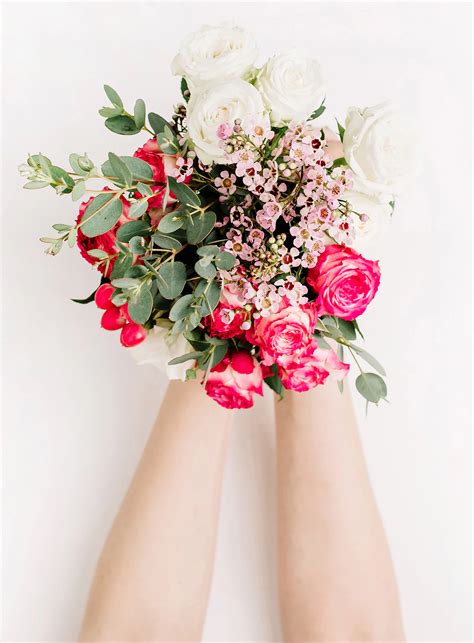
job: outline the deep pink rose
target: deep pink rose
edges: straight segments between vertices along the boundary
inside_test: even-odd
[[[244,350],[228,353],[220,363],[211,370],[205,386],[207,394],[222,406],[229,409],[240,408],[249,408],[253,406],[253,393],[263,395],[263,380],[261,366],[254,357]]]
[[[342,380],[348,373],[350,366],[340,361],[334,351],[330,349],[323,349],[318,347],[317,339],[313,339],[306,349],[300,354],[296,356],[286,356],[280,359],[279,368],[279,373],[283,386],[288,389],[300,392],[306,391],[324,383],[326,379],[330,376],[337,380]]]
[[[353,320],[363,313],[376,294],[380,281],[380,269],[377,261],[368,260],[349,247],[338,245],[329,245],[319,257],[316,266],[308,270],[307,281],[318,295],[316,302],[319,315],[332,315],[347,320]]]
[[[121,197],[123,208],[123,213],[116,225],[112,229],[105,233],[91,238],[85,236],[80,227],[78,228],[77,239],[77,243],[80,253],[85,260],[94,265],[100,261],[99,259],[92,257],[88,254],[88,250],[99,249],[104,251],[111,255],[117,254],[120,250],[115,246],[117,229],[124,223],[129,221],[128,213],[130,206],[129,202],[123,197]],[[106,264],[105,262],[97,266],[98,270],[108,277],[112,270],[116,258],[109,260],[107,272],[105,270]],[[87,201],[81,203],[76,221],[76,223],[80,223],[85,212],[93,197]]]
[[[219,303],[213,313],[202,320],[209,334],[209,335],[225,339],[242,335],[244,332],[241,327],[247,316],[246,312],[243,308],[244,302],[236,295],[236,287],[231,284],[227,284],[222,290]]]
[[[150,186],[152,190],[157,195],[149,199],[149,208],[161,208],[163,201],[167,179],[168,176],[174,176],[176,167],[177,156],[164,154],[159,147],[156,138],[151,138],[141,147],[134,153],[134,157],[138,158],[146,162],[151,166],[153,173],[153,180],[161,185]],[[168,199],[168,205],[176,200],[174,195],[171,192]],[[138,191],[136,195],[140,196]]]
[[[260,318],[254,321],[253,328],[247,333],[247,337],[250,342],[260,347],[263,364],[270,365],[278,362],[279,358],[285,355],[294,355],[304,350],[311,341],[317,317],[314,302],[300,307],[289,304],[287,300],[283,298],[278,312]]]

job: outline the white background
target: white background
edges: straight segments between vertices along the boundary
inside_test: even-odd
[[[3,259],[5,460],[4,477],[4,641],[61,641],[75,638],[97,555],[138,460],[165,388],[165,379],[150,367],[136,367],[114,334],[100,330],[97,308],[76,306],[68,298],[86,296],[96,287],[97,274],[67,247],[56,259],[44,255],[37,237],[49,234],[52,223],[73,221],[76,205],[50,191],[24,192],[15,168],[29,153],[40,151],[64,165],[70,152],[87,152],[99,164],[110,150],[130,154],[144,139],[115,136],[104,128],[96,109],[104,103],[103,81],[118,89],[129,107],[141,95],[150,109],[166,115],[178,97],[177,80],[170,76],[169,65],[181,36],[207,22],[234,19],[254,30],[265,56],[295,44],[319,59],[328,79],[328,116],[343,119],[348,105],[367,105],[394,97],[418,124],[423,171],[410,191],[399,201],[391,230],[380,247],[383,287],[363,320],[368,347],[387,367],[390,404],[371,409],[367,420],[357,399],[361,429],[372,478],[394,555],[410,641],[464,641],[470,639],[470,535],[469,296],[470,164],[468,135],[470,114],[469,62],[470,8],[468,4],[354,3],[261,4],[136,3],[4,4],[3,43]],[[269,397],[238,416],[226,472],[216,569],[206,628],[207,641],[271,641],[279,639],[274,570],[274,444]]]

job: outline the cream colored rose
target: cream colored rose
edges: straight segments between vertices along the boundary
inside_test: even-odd
[[[158,326],[154,326],[148,334],[146,339],[136,346],[128,349],[129,352],[138,364],[150,364],[165,373],[170,380],[185,380],[186,370],[192,366],[192,361],[170,366],[168,362],[173,359],[194,350],[182,334],[172,335],[169,328]]]
[[[383,236],[391,220],[392,207],[390,203],[393,198],[392,195],[376,192],[372,192],[368,191],[363,183],[356,177],[354,177],[352,189],[344,192],[343,198],[348,201],[354,213],[352,217],[354,222],[355,234],[355,240],[352,246],[359,251],[368,249],[378,240]]]
[[[171,68],[173,73],[185,77],[191,90],[205,83],[235,78],[246,78],[251,73],[258,54],[257,46],[252,35],[242,28],[231,24],[224,24],[219,26],[205,26],[188,36],[181,45],[179,52],[172,62]]]
[[[369,192],[397,193],[400,189],[416,171],[416,162],[414,138],[412,129],[389,103],[384,103],[379,105],[362,109],[351,107],[346,118],[346,127],[343,139],[344,157],[354,173],[361,181]]]
[[[270,117],[273,125],[280,126],[292,120],[297,121],[304,121],[313,111],[319,107],[325,97],[325,88],[319,64],[316,60],[307,57],[294,50],[289,52],[277,55],[268,60],[257,76],[256,85],[262,96],[265,106],[270,112]]]
[[[268,126],[268,116],[265,111],[261,96],[254,86],[240,78],[228,81],[213,83],[202,87],[197,91],[193,91],[187,107],[187,119],[188,135],[192,142],[197,155],[202,162],[208,164],[213,162],[223,164],[227,163],[222,143],[217,134],[217,127],[224,122],[233,125],[235,119],[240,119],[242,128],[259,123],[265,128]]]

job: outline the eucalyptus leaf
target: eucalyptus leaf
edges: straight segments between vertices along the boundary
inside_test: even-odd
[[[202,277],[206,279],[213,279],[216,274],[216,268],[214,264],[207,261],[205,257],[195,263],[194,267],[197,274]]]
[[[183,363],[190,360],[195,360],[199,359],[202,355],[202,353],[200,352],[194,351],[185,354],[176,358],[175,358],[168,362],[168,365],[175,365]]]
[[[235,256],[229,252],[225,251],[221,251],[216,255],[215,260],[216,266],[220,269],[224,270],[228,270],[232,269],[235,264],[236,260]]]
[[[340,330],[344,338],[348,340],[352,340],[356,339],[356,331],[353,322],[337,318],[335,318],[336,324]]]
[[[189,243],[196,245],[205,239],[212,230],[216,222],[216,216],[214,212],[210,211],[207,211],[191,217],[187,226],[187,239]]]
[[[147,212],[148,206],[148,201],[145,199],[133,202],[131,205],[128,214],[129,218],[133,219],[137,219]]]
[[[116,237],[117,236],[118,240],[127,243],[135,236],[146,236],[150,229],[148,223],[144,221],[140,220],[141,221],[130,221],[125,223],[118,228]]]
[[[131,117],[124,115],[119,115],[111,118],[107,118],[105,122],[106,127],[113,132],[122,135],[133,135],[139,133],[142,129],[137,127],[134,121]]]
[[[138,287],[140,284],[140,280],[132,278],[128,278],[122,277],[124,278],[113,279],[111,283],[114,287],[122,289],[129,289]]]
[[[84,235],[91,238],[105,233],[114,227],[122,214],[122,201],[112,192],[105,192],[95,196],[86,209],[80,223],[81,229]]]
[[[74,201],[76,201],[82,198],[86,191],[86,184],[84,180],[78,180],[75,184],[71,194],[73,202]]]
[[[207,256],[213,256],[217,255],[220,251],[218,247],[214,245],[206,245],[208,246],[203,246],[197,249],[197,254],[202,257]]]
[[[50,183],[45,181],[40,181],[35,180],[27,182],[23,187],[25,189],[40,189],[46,187],[50,185]]]
[[[103,88],[107,96],[112,104],[118,107],[123,108],[123,103],[120,97],[116,91],[111,87],[108,85],[104,84]]]
[[[172,321],[177,321],[186,317],[193,311],[192,304],[194,300],[194,294],[187,294],[182,297],[175,302],[170,310],[169,315],[169,319]]]
[[[221,285],[216,281],[207,281],[203,279],[198,284],[194,292],[196,298],[201,298],[202,314],[205,316],[209,315],[216,307],[219,301],[221,292]]]
[[[158,225],[158,230],[166,234],[171,233],[179,229],[183,226],[184,222],[184,218],[179,216],[175,212],[171,212],[163,217],[160,221]]]
[[[110,277],[114,279],[123,277],[127,270],[132,267],[133,261],[133,255],[128,252],[126,253],[121,253],[114,263]]]
[[[128,311],[132,320],[139,324],[144,324],[149,318],[152,312],[153,306],[153,298],[149,288],[145,286],[141,286],[128,300]]]
[[[152,237],[154,244],[161,248],[165,249],[176,250],[181,249],[182,245],[180,241],[169,235],[163,233],[157,232]]]
[[[68,237],[68,243],[69,247],[73,248],[75,244],[77,239],[77,228],[73,227],[69,232]]]
[[[358,391],[366,400],[377,404],[380,400],[386,398],[387,392],[387,388],[383,379],[378,375],[374,373],[361,373],[357,378],[355,383]]]
[[[178,200],[182,203],[189,206],[199,206],[201,202],[199,197],[193,190],[183,183],[179,183],[174,177],[168,177],[168,182],[170,189],[175,195]]]
[[[158,288],[161,295],[167,299],[174,299],[180,295],[186,283],[186,266],[181,262],[175,261],[173,262],[164,263],[158,270]]]
[[[350,347],[353,350],[369,364],[378,371],[381,375],[385,376],[386,372],[384,368],[378,361],[378,360],[369,353],[364,349],[353,344],[351,344]]]
[[[155,113],[151,112],[148,115],[148,120],[153,131],[157,134],[164,132],[164,128],[169,125],[168,121],[162,117]]]
[[[110,151],[108,155],[109,162],[112,168],[114,176],[118,178],[125,187],[131,187],[133,183],[133,177],[131,171],[125,163],[120,157]]]
[[[153,172],[151,166],[141,159],[129,156],[120,156],[119,158],[124,162],[132,174],[133,178],[139,181],[153,181]],[[112,177],[116,176],[110,163],[110,161],[105,161],[101,168],[104,176]]]
[[[136,127],[142,129],[145,124],[146,110],[145,104],[142,99],[138,99],[135,103],[134,110],[134,119]]]
[[[102,260],[103,259],[107,259],[108,255],[109,256],[107,252],[101,249],[91,249],[86,253],[90,256],[94,258]]]
[[[139,256],[145,253],[146,249],[146,244],[145,239],[141,236],[135,236],[130,239],[129,244],[130,251],[135,255]]]

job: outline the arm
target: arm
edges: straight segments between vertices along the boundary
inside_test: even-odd
[[[171,382],[136,473],[109,535],[97,567],[81,634],[81,641],[199,641],[205,617],[212,572],[224,461],[232,414],[220,407],[206,395],[197,382]]]
[[[277,430],[279,561],[280,598],[283,624],[287,641],[404,641],[396,581],[387,543],[370,484],[347,385],[342,396],[333,381],[303,394],[287,392],[284,400],[276,403]]]

